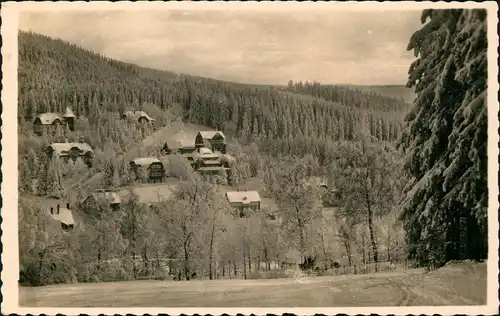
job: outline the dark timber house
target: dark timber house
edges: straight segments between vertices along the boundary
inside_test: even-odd
[[[226,141],[224,133],[220,131],[200,131],[197,135],[195,139],[195,145],[197,149],[203,147],[211,149],[214,152],[218,151],[224,154],[226,153]]]
[[[39,136],[50,133],[54,134],[59,126],[67,126],[70,131],[74,131],[74,126],[75,116],[71,109],[66,108],[65,112],[61,114],[57,113],[42,113],[37,116],[33,122],[34,126],[34,133]]]
[[[226,193],[226,197],[229,203],[239,217],[249,217],[252,212],[259,212],[261,205],[261,199],[259,193],[256,191],[247,191],[246,189],[243,191],[232,191]]]
[[[66,207],[60,207],[59,203],[55,208],[53,207],[50,208],[50,214],[53,219],[60,222],[61,223],[61,227],[64,231],[68,231],[72,229],[75,225],[73,215],[71,210],[70,209],[69,203],[66,203]]]
[[[165,175],[165,169],[163,164],[158,158],[152,157],[146,157],[142,158],[137,158],[130,162],[130,166],[135,173],[137,179],[141,179],[141,172],[147,172],[148,182],[155,183],[162,182]]]
[[[56,155],[63,160],[67,162],[71,158],[75,163],[78,158],[82,159],[87,166],[91,167],[94,153],[91,147],[86,143],[52,143],[46,148],[46,152],[49,157]]]

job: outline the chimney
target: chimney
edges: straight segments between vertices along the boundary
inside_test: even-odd
[[[66,208],[69,210],[70,209],[69,202],[66,203]]]
[[[56,214],[59,214],[60,207],[58,203],[57,205],[57,210]]]
[[[50,212],[53,216],[54,213],[53,212],[53,207],[50,208]]]

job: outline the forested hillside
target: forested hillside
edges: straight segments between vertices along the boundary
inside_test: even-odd
[[[106,112],[121,111],[128,106],[140,107],[144,104],[151,104],[163,110],[182,108],[185,120],[223,130],[231,135],[236,135],[244,142],[256,141],[272,154],[302,154],[306,152],[305,146],[318,152],[326,152],[328,156],[333,154],[332,142],[352,139],[354,132],[362,125],[367,126],[372,135],[382,140],[394,140],[400,132],[402,114],[407,106],[405,103],[373,94],[362,93],[341,87],[333,89],[328,97],[315,97],[295,93],[287,93],[271,87],[236,84],[197,77],[183,76],[143,68],[111,60],[69,44],[43,36],[21,32],[19,36],[19,101],[19,114],[24,121],[31,121],[36,113],[47,111],[62,111],[64,107],[71,106],[77,115],[88,117],[91,126],[99,121],[98,116],[106,116]],[[91,144],[101,145],[97,140],[88,139]],[[181,114],[173,110],[174,115]]]

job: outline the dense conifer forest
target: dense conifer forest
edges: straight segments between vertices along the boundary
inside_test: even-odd
[[[302,268],[313,258],[320,262],[322,272],[340,263],[350,268],[382,263],[437,267],[452,259],[484,258],[486,254],[487,185],[486,180],[486,82],[477,78],[486,78],[485,42],[478,37],[485,32],[484,14],[480,11],[453,10],[449,11],[425,11],[423,17],[431,17],[432,28],[425,26],[412,37],[409,48],[421,53],[410,69],[409,87],[417,86],[415,103],[350,86],[323,85],[315,82],[290,82],[285,86],[264,86],[235,83],[144,68],[111,59],[60,40],[33,33],[19,32],[19,231],[22,280],[30,284],[113,281],[146,278],[164,278],[174,274],[176,279],[234,277],[248,278],[282,276],[279,271],[271,272],[271,261],[282,263],[291,248],[300,254]],[[133,175],[128,162],[147,137],[181,124],[192,124],[223,131],[229,140],[229,151],[237,160],[231,167],[231,185],[238,188],[256,180],[262,196],[272,200],[281,221],[278,226],[256,215],[244,220],[233,218],[218,187],[230,185],[221,178],[208,182],[193,172],[188,163],[176,155],[161,158],[173,178],[178,178],[173,200],[161,201],[153,213],[131,188],[142,184]],[[94,163],[90,168],[80,161],[65,163],[45,155],[44,148],[52,142],[87,142],[95,151]],[[59,128],[54,135],[34,136],[33,121],[39,113],[62,112],[68,107],[76,114],[75,133]],[[48,211],[36,201],[50,198],[72,202],[78,224],[70,235],[61,231],[49,220]],[[120,212],[112,212],[106,203],[87,207],[80,202],[96,189],[129,190]],[[156,129],[123,120],[119,116],[129,109],[142,109],[156,120]],[[318,187],[305,180],[322,177],[335,194],[321,193]],[[462,217],[466,219],[469,234],[463,240],[458,236]],[[448,27],[457,33],[455,41],[440,42]],[[331,200],[335,210],[326,212],[322,201]],[[157,147],[141,154],[162,156]],[[165,258],[169,260],[169,274],[160,262]]]

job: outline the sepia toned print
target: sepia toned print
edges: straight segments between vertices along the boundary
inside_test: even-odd
[[[357,4],[325,3],[103,3],[102,8],[90,3],[10,4],[2,9],[3,69],[2,104],[17,103],[3,108],[3,192],[11,214],[3,212],[2,243],[18,247],[3,255],[2,295],[11,295],[3,304],[12,313],[201,313],[395,313],[492,313],[498,307],[497,256],[497,162],[498,122],[495,115],[498,68],[495,5],[384,3]],[[6,148],[18,146],[17,153],[8,156]]]

